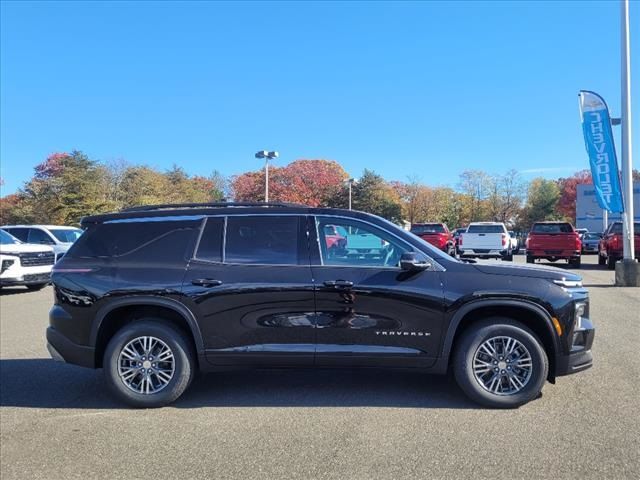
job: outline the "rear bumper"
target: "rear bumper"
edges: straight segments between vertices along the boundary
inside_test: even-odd
[[[493,250],[487,249],[473,249],[461,247],[457,247],[461,256],[470,257],[502,257],[508,255],[509,251],[506,249],[497,249]]]
[[[46,329],[47,348],[53,359],[59,361],[90,368],[95,368],[95,349],[91,347],[75,344],[51,326]]]
[[[541,249],[528,249],[526,253],[528,257],[543,258],[553,258],[557,259],[562,258],[573,258],[578,257],[582,254],[580,250],[563,250]]]

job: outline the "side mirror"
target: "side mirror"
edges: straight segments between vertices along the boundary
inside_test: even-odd
[[[431,264],[427,262],[418,260],[415,252],[406,252],[401,255],[400,264],[401,269],[405,271],[420,271],[428,269],[431,267]]]

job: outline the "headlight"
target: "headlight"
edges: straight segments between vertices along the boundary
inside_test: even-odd
[[[575,304],[574,323],[574,331],[583,330],[582,325],[582,319],[585,314],[586,310],[586,303],[579,302]]]

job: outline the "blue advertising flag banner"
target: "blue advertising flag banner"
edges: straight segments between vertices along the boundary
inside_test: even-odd
[[[600,207],[614,213],[623,212],[624,208],[620,184],[620,178],[608,107],[603,99],[598,94],[588,91],[580,91],[579,99],[583,131],[587,152],[589,157],[592,176],[597,200]]]

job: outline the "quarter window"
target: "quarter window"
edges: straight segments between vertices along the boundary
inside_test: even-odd
[[[229,216],[227,220],[224,263],[255,264],[298,264],[298,244],[299,218],[295,216]]]
[[[366,267],[398,267],[402,253],[413,250],[411,248],[383,230],[361,222],[347,219],[338,219],[327,217],[320,217],[316,219],[319,242],[323,265]]]

